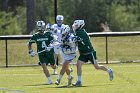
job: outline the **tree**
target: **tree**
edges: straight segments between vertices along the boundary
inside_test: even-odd
[[[26,0],[27,12],[27,34],[29,34],[32,30],[33,32],[33,30],[35,27],[35,0]]]

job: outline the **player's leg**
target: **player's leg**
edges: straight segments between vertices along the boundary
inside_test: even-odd
[[[112,69],[106,67],[102,65],[99,65],[97,62],[97,61],[93,64],[96,69],[99,70],[107,71],[109,75],[110,81],[114,80],[112,79],[114,78]]]
[[[109,73],[110,81],[113,80],[113,73],[112,69],[108,68],[103,65],[99,65],[96,58],[96,51],[88,55],[89,59],[92,63],[95,68],[95,69],[100,70],[107,71]]]
[[[69,63],[66,68],[66,73],[68,76],[68,86],[72,84],[72,81],[74,77],[71,75],[71,72],[73,72],[72,68],[70,68],[70,63],[72,63],[72,61],[76,56],[76,52],[75,54],[65,55],[64,58],[67,59],[67,63],[68,61]]]
[[[55,84],[58,85],[59,85],[62,77],[66,71],[66,70],[68,66],[66,66],[70,63],[65,60],[60,71],[60,73],[57,80],[56,80]]]
[[[73,69],[69,67],[69,63],[66,68],[66,73],[68,76],[68,86],[72,84],[72,81],[74,77],[71,75],[72,70]]]
[[[58,68],[58,61],[59,51],[59,47],[58,46],[54,46],[54,53],[55,51],[54,56],[55,60],[55,64]],[[55,69],[54,70],[53,74],[56,75],[57,73],[57,68]]]
[[[41,65],[43,69],[43,71],[45,75],[48,79],[47,85],[48,84],[52,84],[52,80],[51,80],[49,71],[47,67],[46,63],[42,63]]]
[[[83,61],[78,60],[76,65],[77,69],[77,74],[78,78],[76,83],[72,85],[75,86],[82,86],[82,67]]]
[[[77,86],[82,86],[82,64],[87,62],[88,61],[86,57],[86,56],[81,54],[78,59],[76,66],[77,66],[77,74],[78,78],[76,83],[72,85]]]
[[[41,55],[39,55],[39,60],[41,63],[41,65],[43,69],[43,71],[48,80],[47,84],[52,84],[52,80],[51,80],[49,71],[46,64],[48,64],[48,62],[47,57],[43,58],[45,57]]]
[[[56,67],[57,65],[56,64],[57,58],[57,54],[54,54],[55,62]],[[58,74],[57,73],[57,69],[55,69],[53,68],[54,71],[53,72],[54,75]]]
[[[58,62],[59,58],[57,57],[60,55],[55,53],[54,55],[55,61],[55,63],[58,67]]]

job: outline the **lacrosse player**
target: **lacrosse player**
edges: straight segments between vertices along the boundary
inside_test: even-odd
[[[36,25],[37,27],[38,32],[33,35],[29,41],[28,44],[29,53],[31,57],[33,57],[37,54],[33,51],[32,47],[32,43],[33,43],[35,42],[37,46],[37,48],[39,60],[43,69],[45,75],[48,79],[47,85],[48,83],[49,85],[52,84],[52,81],[50,77],[49,71],[47,67],[47,66],[50,62],[51,67],[54,69],[56,69],[55,61],[54,56],[54,49],[52,48],[48,48],[50,44],[53,39],[52,34],[49,32],[45,31],[45,22],[41,20],[42,21],[37,21]],[[41,52],[42,51],[44,52]]]
[[[62,38],[62,42],[61,46],[62,56],[64,59],[64,63],[63,61],[62,67],[60,71],[60,73],[57,80],[56,80],[55,84],[58,85],[60,84],[61,79],[65,72],[66,72],[66,73],[68,76],[68,86],[71,85],[73,77],[70,72],[71,72],[71,68],[70,70],[69,65],[76,56],[76,51],[77,49],[75,41],[75,37],[74,34],[70,33],[70,27],[67,25],[66,24],[62,30],[61,29]]]
[[[73,30],[75,33],[77,37],[81,39],[82,40],[78,42],[78,49],[80,54],[77,62],[77,71],[78,79],[76,83],[72,85],[77,86],[82,86],[82,78],[81,80],[82,72],[82,64],[88,62],[88,60],[92,63],[95,68],[95,69],[100,70],[101,70],[105,71],[109,73],[110,81],[114,80],[113,79],[113,73],[112,69],[106,67],[102,65],[100,65],[97,63],[96,56],[96,52],[91,43],[90,40],[89,36],[88,36],[86,31],[83,27],[85,24],[84,20],[75,20],[72,26]]]
[[[62,36],[61,36],[61,31],[63,28],[64,27],[63,21],[64,21],[64,17],[62,15],[58,15],[56,16],[56,21],[57,23],[52,26],[53,27],[53,30],[51,31],[54,36],[56,36],[56,38],[58,42],[61,42],[61,38]],[[54,52],[55,52],[55,61],[57,66],[58,66],[58,56],[60,54],[60,46],[59,45],[56,45],[54,46]],[[57,70],[54,70],[54,74],[57,74]],[[64,60],[62,59],[62,60]],[[62,58],[62,57],[61,57]]]

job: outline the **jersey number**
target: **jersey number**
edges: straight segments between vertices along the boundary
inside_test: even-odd
[[[46,48],[47,46],[44,40],[42,43],[42,48]]]

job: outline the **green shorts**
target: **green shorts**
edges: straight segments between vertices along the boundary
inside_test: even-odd
[[[50,54],[45,53],[47,54],[39,55],[38,54],[40,63],[46,63],[47,66],[50,62],[50,65],[54,65],[55,64],[54,53],[50,53],[52,54],[48,53]]]
[[[85,54],[80,54],[79,58],[77,59],[84,62],[85,62],[85,63],[89,61],[90,61],[93,65],[96,59],[97,59],[96,55],[96,51],[93,51],[93,52]]]

